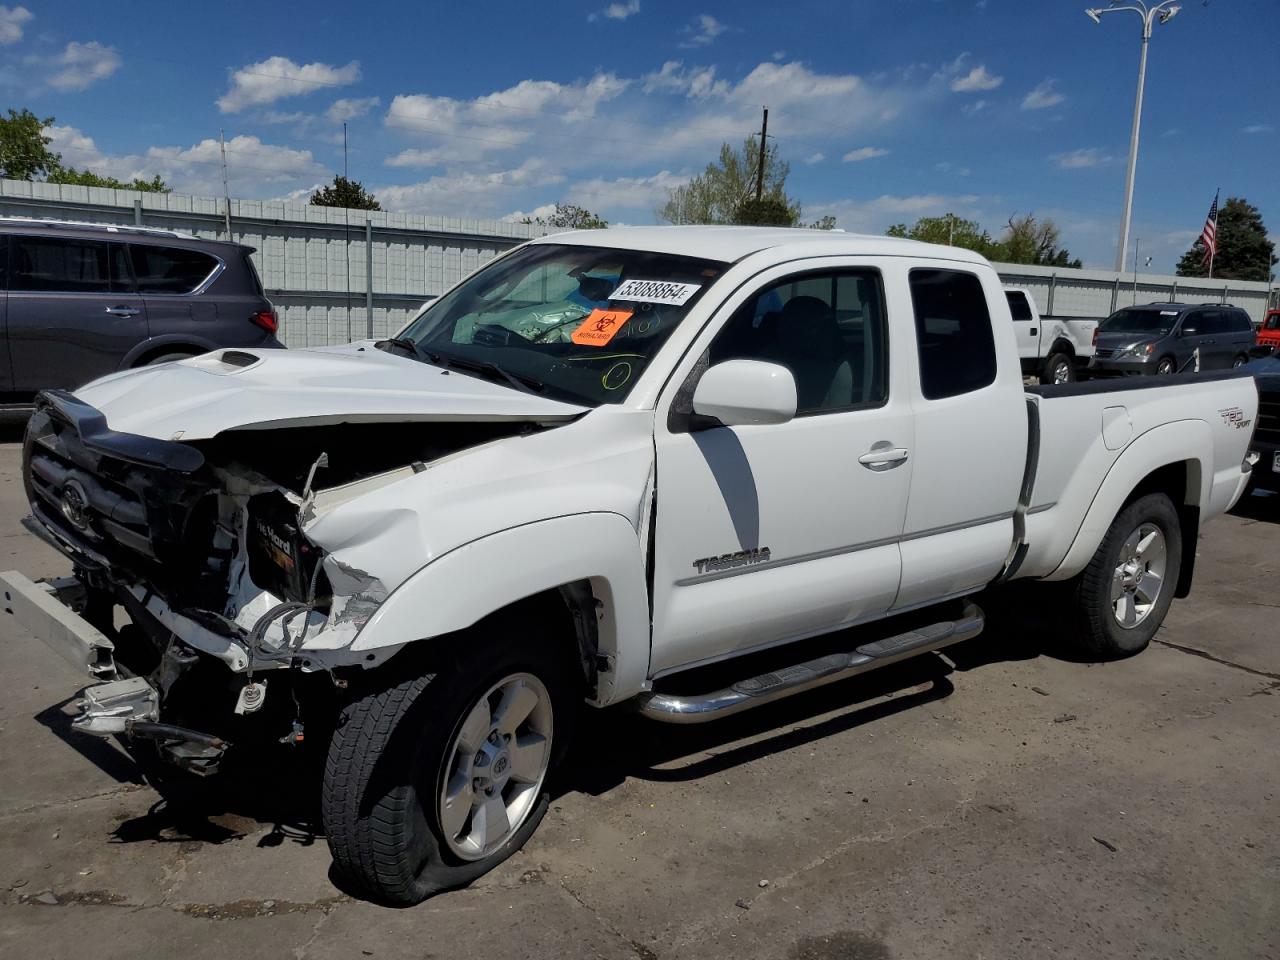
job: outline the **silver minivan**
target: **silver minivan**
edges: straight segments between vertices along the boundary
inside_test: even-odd
[[[1087,369],[1094,376],[1151,374],[1164,375],[1182,372],[1228,369],[1246,364],[1254,338],[1254,325],[1244,310],[1229,304],[1153,303],[1122,308],[1099,324],[1095,341],[1095,354]]]

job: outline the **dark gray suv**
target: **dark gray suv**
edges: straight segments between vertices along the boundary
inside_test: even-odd
[[[1095,336],[1095,353],[1088,369],[1091,375],[1166,374],[1182,372],[1226,369],[1243,365],[1249,360],[1249,352],[1254,340],[1253,324],[1245,310],[1227,304],[1215,305],[1169,303],[1154,303],[1122,308],[1100,323]]]
[[[183,358],[221,347],[279,347],[277,317],[249,256],[252,248],[233,243],[204,240],[173,231],[5,218],[0,219],[0,312],[6,333],[0,343],[0,390],[6,407],[21,406],[42,388],[75,388],[93,379],[118,370]]]

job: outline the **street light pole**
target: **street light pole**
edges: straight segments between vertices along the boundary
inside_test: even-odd
[[[1138,79],[1127,167],[1125,198],[1116,258],[1116,270],[1121,273],[1124,269],[1132,217],[1132,208],[1144,91],[1149,42],[1155,20],[1166,24],[1181,8],[1171,0],[1166,0],[1149,6],[1147,0],[1132,0],[1132,4],[1116,5],[1101,9],[1089,9],[1084,12],[1096,23],[1101,23],[1101,16],[1108,13],[1127,10],[1137,13],[1143,20],[1143,30]]]

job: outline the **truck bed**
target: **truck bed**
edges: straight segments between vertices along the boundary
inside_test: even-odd
[[[1024,554],[1014,576],[1063,580],[1082,570],[1125,497],[1153,471],[1178,462],[1186,471],[1185,503],[1206,519],[1228,510],[1243,491],[1248,475],[1245,459],[1258,405],[1256,385],[1250,373],[1231,371],[1032,387],[1027,389],[1032,444],[1022,505]]]

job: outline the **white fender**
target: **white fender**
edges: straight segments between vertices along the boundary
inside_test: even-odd
[[[650,620],[643,551],[635,529],[625,517],[612,512],[591,512],[538,521],[485,536],[436,557],[396,588],[367,622],[350,647],[357,653],[433,638],[470,627],[488,615],[519,600],[573,581],[588,580],[599,605],[596,615],[600,652],[610,657],[614,669],[600,674],[596,703],[602,705],[634,695],[644,689],[650,658]]]
[[[1169,464],[1189,461],[1186,502],[1198,505],[1204,511],[1209,507],[1213,477],[1202,465],[1214,463],[1214,445],[1210,425],[1202,420],[1183,420],[1154,427],[1132,442],[1117,459],[1107,473],[1063,561],[1046,580],[1064,580],[1076,575],[1088,564],[1125,501],[1142,480],[1154,471]]]

